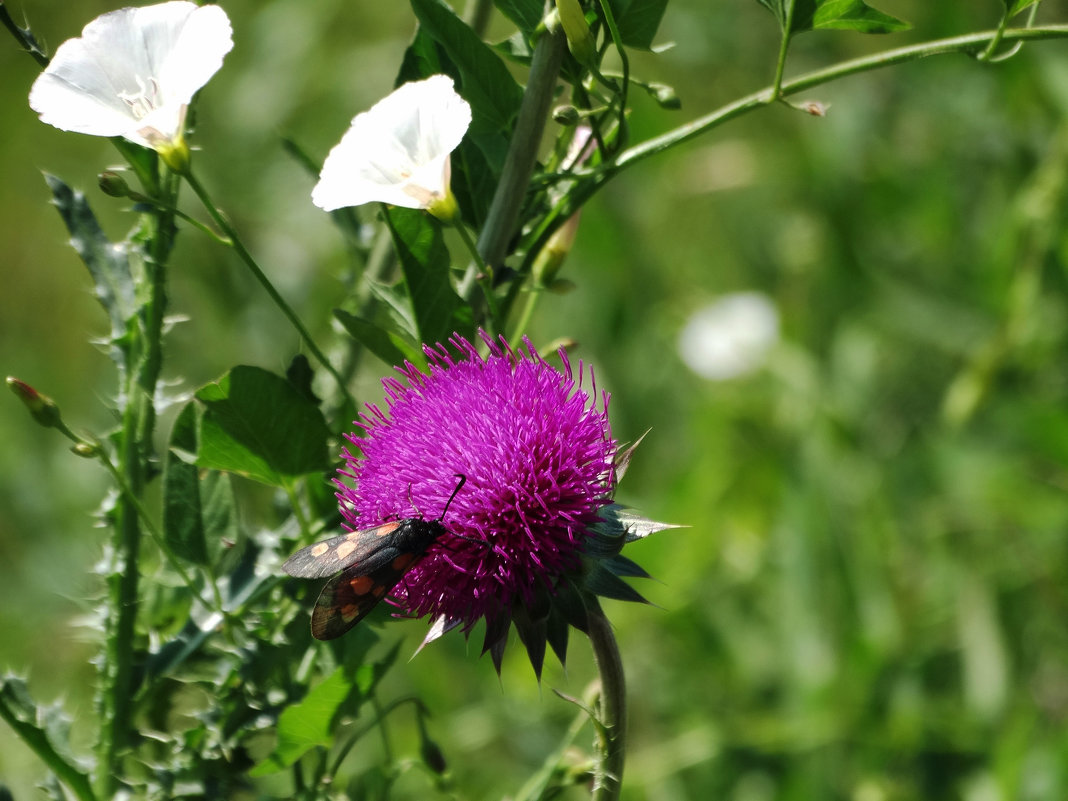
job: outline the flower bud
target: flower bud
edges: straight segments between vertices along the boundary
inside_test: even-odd
[[[96,458],[100,453],[100,446],[89,442],[80,442],[70,447],[72,453],[83,458]]]
[[[537,285],[543,287],[549,287],[555,284],[556,277],[572,247],[577,233],[581,211],[572,215],[561,227],[556,230],[536,257],[532,269],[532,275]]]
[[[650,83],[647,88],[650,93],[657,103],[663,108],[669,110],[677,110],[681,108],[681,102],[675,89],[668,85],[661,83]]]
[[[560,24],[563,29],[572,54],[579,63],[585,66],[591,66],[595,65],[596,49],[596,43],[588,25],[579,0],[555,0],[556,9],[558,14]]]
[[[98,177],[98,184],[101,191],[105,194],[112,197],[121,198],[130,197],[132,191],[123,177],[118,173],[112,170],[108,170],[101,173]]]
[[[447,761],[440,747],[428,734],[422,714],[417,715],[419,733],[421,742],[420,751],[421,759],[434,774],[443,775],[448,769]]]
[[[568,126],[576,125],[580,118],[580,114],[577,108],[572,105],[563,105],[556,108],[552,114],[554,121],[561,125]]]
[[[13,377],[8,376],[6,380],[7,384],[12,391],[26,406],[34,420],[44,427],[55,427],[61,423],[61,415],[58,407],[52,399],[39,393],[31,386]]]

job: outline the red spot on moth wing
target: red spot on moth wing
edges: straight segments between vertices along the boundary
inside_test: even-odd
[[[351,578],[348,583],[353,593],[359,596],[363,596],[375,588],[375,580],[370,576],[364,575]]]

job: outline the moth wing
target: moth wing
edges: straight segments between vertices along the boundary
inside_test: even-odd
[[[393,533],[400,525],[399,520],[377,526],[352,532],[316,543],[301,549],[292,555],[282,566],[282,570],[290,576],[309,579],[321,578],[338,573],[367,559],[388,543],[388,535]]]
[[[321,640],[330,640],[340,636],[356,625],[373,610],[398,583],[414,559],[398,559],[366,574],[356,565],[330,579],[324,586],[316,602],[311,619],[311,631],[314,638]]]

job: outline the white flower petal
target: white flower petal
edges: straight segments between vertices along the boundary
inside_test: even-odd
[[[177,0],[143,8],[126,8],[104,14],[86,25],[81,37],[64,42],[30,91],[30,104],[44,122],[65,130],[101,136],[121,135],[137,143],[151,146],[162,140],[173,141],[180,135],[186,106],[196,91],[221,67],[223,57],[232,47],[231,26],[225,13],[217,6],[199,7],[189,1]]]
[[[685,364],[698,375],[711,380],[727,380],[751,373],[763,365],[768,353],[779,337],[779,317],[777,309],[767,296],[758,292],[743,292],[726,295],[692,315],[680,334],[678,344],[679,354]]]
[[[436,75],[423,81],[407,83],[352,120],[349,130],[331,151],[323,166],[319,181],[312,193],[313,203],[327,211],[376,201],[409,208],[426,208],[448,193],[449,155],[460,143],[471,122],[471,107],[454,91],[452,79],[444,75]]]

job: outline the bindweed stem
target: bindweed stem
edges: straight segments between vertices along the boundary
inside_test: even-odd
[[[601,682],[601,692],[597,707],[600,717],[597,739],[597,761],[594,790],[592,796],[593,801],[616,801],[620,796],[625,758],[627,725],[625,679],[621,656],[610,624],[599,605],[597,604],[588,610],[588,632]]]
[[[279,309],[286,317],[297,331],[305,345],[316,359],[334,378],[343,397],[351,407],[355,409],[356,403],[340,374],[319,348],[308,331],[295,312],[275,288],[243,243],[236,230],[214,203],[207,191],[188,168],[181,174],[203,204],[216,225],[229,240],[230,245]]]
[[[613,162],[574,176],[579,179],[574,189],[562,197],[553,208],[524,240],[522,248],[525,252],[524,261],[519,271],[526,274],[543,246],[557,229],[615,176],[649,158],[667,151],[776,100],[775,84],[736,100],[659,136],[628,148]],[[1068,25],[1049,25],[1036,27],[982,32],[921,43],[839,63],[781,82],[779,97],[783,98],[849,76],[939,55],[967,53],[979,55],[999,35],[1001,43],[1021,44],[1025,42],[1068,38]]]
[[[474,262],[474,276],[482,290],[486,303],[488,315],[487,324],[491,334],[496,333],[500,324],[499,319],[500,311],[494,290],[493,270],[483,259],[475,242],[461,220],[456,222],[455,228],[471,255]]]

